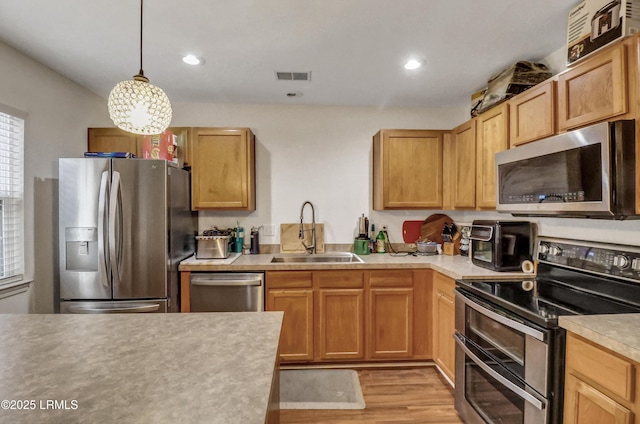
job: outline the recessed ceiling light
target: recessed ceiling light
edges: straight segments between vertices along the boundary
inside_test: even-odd
[[[203,63],[203,60],[202,60],[194,55],[192,55],[190,54],[183,57],[183,62],[190,65],[198,65]]]
[[[422,64],[421,62],[415,59],[410,59],[404,66],[404,68],[408,70],[413,70],[419,68]]]

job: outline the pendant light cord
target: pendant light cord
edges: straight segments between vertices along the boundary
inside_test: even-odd
[[[139,75],[144,76],[143,67],[143,0],[140,0],[141,7],[140,8],[141,12],[140,13],[140,66]]]

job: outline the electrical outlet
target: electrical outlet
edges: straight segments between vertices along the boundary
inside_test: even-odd
[[[275,224],[266,224],[268,225],[264,225],[264,235],[267,236],[275,236]]]

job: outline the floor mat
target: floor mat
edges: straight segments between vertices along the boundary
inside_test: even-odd
[[[306,369],[302,370],[280,370],[280,409],[365,409],[365,404],[357,372],[353,370],[315,369]]]

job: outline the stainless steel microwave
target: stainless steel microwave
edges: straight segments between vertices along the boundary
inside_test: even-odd
[[[611,122],[604,122],[551,137],[496,154],[497,198],[497,211],[508,212],[516,216],[553,216],[607,218],[611,219],[640,218],[636,213],[635,206],[636,193],[635,174],[636,161],[635,152],[635,124],[633,120],[622,120]]]

